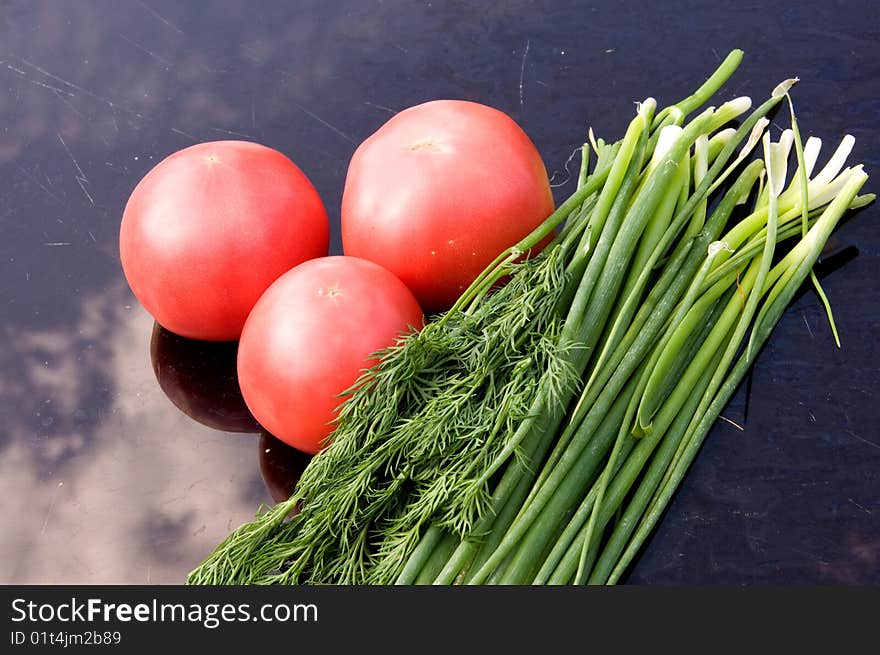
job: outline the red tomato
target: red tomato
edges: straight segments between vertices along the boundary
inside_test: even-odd
[[[410,288],[427,312],[447,309],[484,268],[503,250],[513,245],[539,225],[555,208],[544,163],[532,142],[512,119],[496,109],[472,102],[441,100],[415,106],[397,114],[359,146],[352,158],[345,183],[342,205],[342,237],[345,254],[370,259],[396,274]]]
[[[374,263],[354,257],[334,256],[308,261],[287,272],[274,282],[256,304],[245,324],[238,350],[238,378],[246,404],[260,424],[278,438],[301,451],[314,454],[320,450],[332,429],[340,394],[355,383],[362,370],[373,364],[372,353],[394,344],[395,339],[411,327],[420,328],[423,323],[422,311],[413,295],[396,276]]]
[[[135,296],[162,326],[182,336],[206,340],[237,340],[249,312],[262,293],[279,275],[305,260],[326,255],[329,247],[329,227],[326,212],[314,187],[298,167],[280,152],[252,142],[220,141],[194,145],[167,157],[152,169],[136,186],[125,208],[120,231],[120,254],[124,273]]]

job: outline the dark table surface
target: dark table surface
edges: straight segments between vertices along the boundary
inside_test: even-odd
[[[667,104],[689,93],[734,46],[746,50],[745,62],[720,96],[750,95],[760,101],[785,77],[802,78],[794,93],[803,132],[824,138],[828,150],[847,132],[857,137],[853,160],[880,172],[880,35],[872,2],[727,3],[671,2],[480,2],[83,0],[79,1],[5,0],[0,2],[0,440],[0,583],[177,583],[233,528],[288,491],[305,461],[254,425],[241,401],[234,377],[234,345],[185,342],[159,329],[130,293],[118,262],[118,227],[124,203],[137,181],[165,155],[198,141],[235,138],[259,141],[289,155],[316,184],[334,224],[332,251],[339,253],[338,213],[346,166],[355,146],[397,110],[430,99],[449,97],[485,102],[511,114],[535,141],[552,175],[558,200],[573,189],[564,164],[588,128],[616,140],[633,112],[633,102],[650,95]],[[875,204],[839,229],[823,283],[834,305],[844,348],[835,348],[818,299],[810,290],[791,306],[725,415],[745,428],[718,423],[670,508],[627,580],[640,583],[878,583],[880,577],[880,211]]]

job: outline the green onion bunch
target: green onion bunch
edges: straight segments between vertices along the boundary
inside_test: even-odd
[[[735,50],[692,96],[659,111],[652,97],[642,101],[621,140],[609,144],[589,133],[576,191],[534,233],[497,257],[450,310],[380,354],[380,360],[346,393],[331,444],[312,460],[291,498],[234,531],[189,577],[188,584],[605,584],[619,581],[656,524],[710,430],[799,287],[809,277],[826,306],[837,339],[827,300],[812,270],[828,238],[847,210],[872,202],[873,195],[858,195],[867,178],[861,166],[844,167],[854,142],[848,135],[820,171],[814,174],[822,142],[812,136],[803,144],[789,92],[796,79],[783,82],[752,112],[749,98],[738,98],[691,115],[710,100],[739,65],[743,53]],[[773,141],[767,131],[769,114],[786,102],[792,126]],[[549,238],[551,242],[532,258],[523,257]]]

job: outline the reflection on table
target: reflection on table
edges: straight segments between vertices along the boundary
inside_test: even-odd
[[[155,323],[151,341],[151,360],[158,383],[170,401],[184,413],[203,425],[225,432],[257,433],[261,428],[249,411],[240,392],[236,372],[237,342],[209,342],[192,340],[176,335]]]
[[[267,432],[262,432],[259,444],[259,460],[260,470],[267,489],[275,502],[282,502],[289,499],[303,471],[311,459],[310,455],[294,449]]]

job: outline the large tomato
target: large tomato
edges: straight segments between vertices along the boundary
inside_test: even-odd
[[[342,202],[342,237],[345,254],[373,260],[396,274],[411,289],[427,312],[447,309],[470,283],[500,252],[516,243],[553,212],[554,205],[546,169],[536,148],[524,132],[507,114],[478,103],[438,99],[399,112],[357,148],[349,165]]]
[[[421,328],[423,321],[422,311],[413,295],[396,276],[374,263],[354,257],[334,256],[315,259],[299,265],[276,280],[255,305],[242,332],[238,353],[238,377],[245,402],[260,424],[279,439],[304,452],[317,453],[332,430],[341,393],[353,385],[362,371],[373,363],[372,354],[392,344],[411,328]]]
[[[137,184],[125,208],[120,231],[120,255],[124,271],[134,295],[162,326],[182,336],[206,340],[237,340],[249,312],[262,293],[279,275],[305,260],[327,255],[330,230],[325,209],[313,185],[294,163],[278,151],[251,142],[223,141],[198,144],[172,154],[157,165]]]

